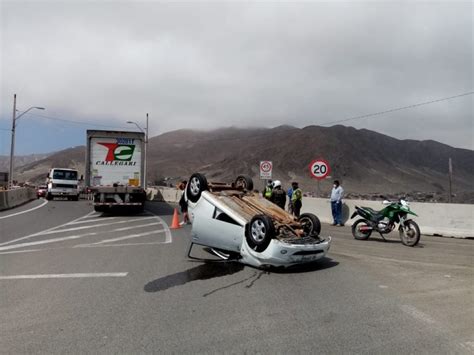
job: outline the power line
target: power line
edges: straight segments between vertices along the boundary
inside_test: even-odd
[[[94,126],[108,128],[113,128],[111,127],[124,129],[129,128],[124,126],[106,125],[94,123],[77,121],[73,120],[69,120],[56,117],[39,114],[33,113],[27,113],[27,115],[36,116],[47,119],[55,121],[57,121],[69,123],[80,125],[90,126]]]
[[[344,119],[323,123],[321,125],[333,124],[338,123],[344,122],[371,117],[393,112],[417,107],[430,104],[453,99],[474,94],[474,90],[473,92],[468,92],[461,94],[429,101],[410,105],[402,107],[395,108],[374,113],[362,115]]]

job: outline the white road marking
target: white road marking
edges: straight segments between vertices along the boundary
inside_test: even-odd
[[[385,285],[379,285],[379,288],[383,289],[387,289],[389,287]]]
[[[78,224],[95,222],[99,221],[103,221],[108,220],[106,221],[112,220],[117,218],[115,217],[93,217],[95,218],[84,219],[86,220],[81,220],[74,222],[70,222],[66,225],[74,225]]]
[[[145,224],[133,226],[120,228],[113,230],[116,231],[124,231],[133,229],[138,228],[150,226],[156,225],[160,225],[163,223],[159,222],[155,222],[151,223]]]
[[[88,233],[80,235],[77,235],[59,238],[50,239],[23,243],[11,245],[0,247],[0,251],[8,250],[12,249],[23,248],[23,247],[39,245],[52,243],[61,241],[77,239],[82,237],[95,235],[98,233],[93,232],[92,233]]]
[[[110,277],[124,277],[128,275],[128,272],[116,272],[114,273],[82,273],[60,274],[47,274],[25,275],[20,275],[0,276],[0,280],[7,280],[28,279],[42,279],[65,278],[87,278]]]
[[[162,218],[150,211],[148,211],[148,212],[162,222],[164,228],[165,236],[165,243],[172,243],[172,235],[170,230],[168,226],[164,220]]]
[[[0,219],[3,219],[12,217],[26,213],[30,212],[37,209],[41,208],[46,205],[49,201],[48,200],[44,200],[42,204],[33,208],[23,211],[15,213],[5,216],[0,217]]]
[[[41,251],[45,249],[30,249],[28,250],[14,251],[0,252],[0,255],[7,254],[16,254],[21,253],[32,252]]]
[[[90,215],[96,212],[93,211],[82,217],[80,217],[69,222],[62,224],[58,226],[55,226],[40,232],[29,235],[19,238],[2,243],[0,243],[0,247],[1,246],[9,244],[16,242],[34,237],[58,228],[64,227],[65,226],[69,223],[85,218]]]
[[[135,246],[154,245],[165,244],[169,244],[166,242],[146,242],[144,243],[131,243],[111,244],[98,244],[100,245],[91,244],[77,245],[73,247],[76,248],[97,248],[101,247],[103,248],[110,247],[114,247]]]
[[[139,238],[141,237],[166,232],[163,230],[159,230],[161,231],[153,231],[136,234],[110,239],[103,240],[99,242],[89,244],[92,245],[96,245],[114,242],[128,239]]]
[[[429,324],[433,324],[436,323],[430,316],[421,311],[415,307],[410,305],[401,305],[400,307],[402,311],[403,311],[408,314],[414,318]]]
[[[80,230],[93,228],[97,227],[108,226],[118,224],[131,223],[144,220],[156,218],[152,216],[153,217],[145,217],[138,219],[132,220],[125,220],[116,222],[108,223],[102,223],[93,225],[74,227],[73,228],[57,229],[47,231],[38,233],[33,236],[46,235],[67,232]]]

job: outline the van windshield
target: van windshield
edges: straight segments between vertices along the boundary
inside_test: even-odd
[[[77,180],[77,173],[76,171],[58,170],[54,170],[53,175],[53,179],[70,180]]]

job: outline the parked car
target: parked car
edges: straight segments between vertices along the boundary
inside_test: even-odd
[[[314,214],[308,213],[302,214],[298,219],[253,191],[253,182],[251,178],[241,175],[232,184],[209,182],[203,174],[195,173],[190,178],[185,193],[185,198],[188,203],[189,212],[192,223],[192,239],[188,254],[192,259],[191,252],[194,244],[210,248],[214,254],[223,259],[234,260],[256,267],[266,267],[270,266],[283,267],[315,261],[324,257],[330,248],[331,237],[324,238],[320,236],[321,225],[319,219]]]
[[[46,197],[47,191],[47,186],[45,185],[40,185],[36,190],[36,194],[38,199],[42,197]]]

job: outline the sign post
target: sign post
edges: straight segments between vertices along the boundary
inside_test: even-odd
[[[260,161],[260,179],[265,180],[272,179],[272,172],[273,166],[272,161]]]
[[[310,163],[309,168],[312,179],[313,178],[317,180],[317,185],[318,195],[321,195],[320,186],[320,181],[323,180],[328,177],[328,176],[330,172],[330,168],[329,163],[325,160],[321,158],[314,160]]]

